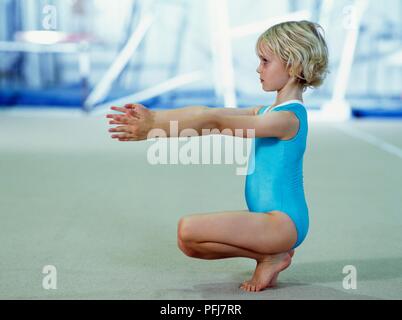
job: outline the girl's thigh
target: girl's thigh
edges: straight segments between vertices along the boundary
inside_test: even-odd
[[[297,232],[294,223],[287,214],[279,211],[273,211],[265,213],[255,213],[245,210],[240,211],[228,211],[212,213],[190,215],[182,218],[179,222],[178,231],[178,235],[181,241],[206,242],[216,242],[230,245],[261,253],[269,253],[284,252],[290,250],[297,241]]]

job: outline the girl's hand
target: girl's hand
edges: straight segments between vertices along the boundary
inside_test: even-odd
[[[121,125],[114,128],[109,129],[109,132],[116,133],[122,133],[112,135],[112,139],[117,139],[120,141],[135,141],[146,140],[149,132],[153,127],[154,123],[154,112],[148,109],[144,106],[140,104],[130,104],[124,106],[124,108],[115,107],[111,107],[111,110],[122,112],[122,114],[109,114],[105,117],[113,119],[108,123],[110,124]]]

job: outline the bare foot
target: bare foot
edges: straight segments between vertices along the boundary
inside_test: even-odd
[[[279,273],[289,267],[292,258],[294,254],[294,250],[289,251],[289,252],[266,256],[263,260],[257,261],[257,265],[252,279],[243,283],[240,288],[245,291],[253,292],[257,292],[267,288],[276,286]]]

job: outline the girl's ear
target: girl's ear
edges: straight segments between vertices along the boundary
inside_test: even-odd
[[[295,62],[291,67],[290,64],[288,70],[293,73],[294,76],[298,77],[303,74],[303,65],[299,62]]]
[[[297,77],[290,74],[289,75],[290,77],[288,81],[288,84],[294,84],[298,83],[298,79]]]

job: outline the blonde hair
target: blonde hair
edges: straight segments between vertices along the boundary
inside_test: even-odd
[[[256,45],[256,53],[264,56],[264,51],[263,44],[267,46],[270,51],[282,60],[289,72],[290,76],[296,77],[304,92],[308,87],[313,88],[319,87],[323,83],[328,71],[328,50],[326,42],[324,38],[324,30],[319,24],[304,20],[302,21],[291,21],[278,24],[273,26],[263,33],[259,38]],[[323,34],[319,33],[321,29]]]

